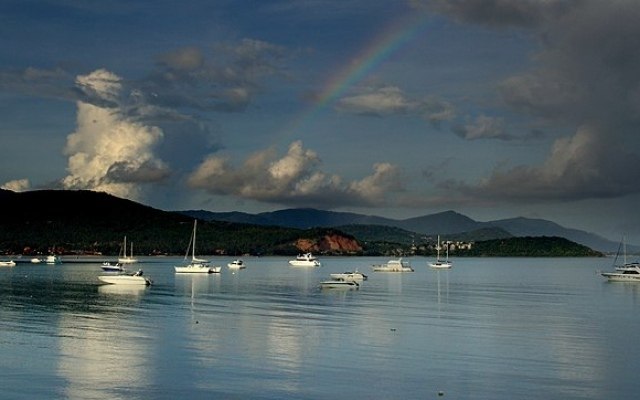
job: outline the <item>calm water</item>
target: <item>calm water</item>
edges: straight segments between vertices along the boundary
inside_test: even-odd
[[[221,274],[197,276],[175,275],[172,265],[180,259],[149,258],[138,264],[154,282],[152,287],[131,289],[99,284],[100,264],[69,262],[55,266],[28,264],[0,268],[0,397],[14,399],[56,398],[61,399],[341,399],[625,399],[635,397],[640,389],[637,373],[640,368],[640,284],[609,283],[594,272],[610,267],[611,259],[455,259],[452,271],[429,270],[426,258],[410,258],[415,273],[373,273],[369,265],[387,260],[378,258],[323,258],[321,268],[289,267],[286,258],[246,258],[246,270],[231,272],[225,267],[230,258],[214,259],[225,266]],[[359,290],[321,290],[318,283],[331,273],[357,269],[369,276]]]

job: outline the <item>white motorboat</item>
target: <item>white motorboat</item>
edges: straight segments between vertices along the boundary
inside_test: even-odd
[[[39,258],[35,257],[36,258],[33,258],[29,261],[32,263],[41,263],[43,260]]]
[[[4,266],[11,267],[16,266],[16,265],[15,261],[11,260],[7,260],[9,261],[0,261],[0,266]]]
[[[61,264],[62,262],[61,258],[57,255],[53,254],[51,254],[47,256],[45,260],[46,264]]]
[[[621,282],[640,282],[640,266],[627,265],[624,269],[617,269],[611,272],[601,272],[602,277],[607,277],[608,281]]]
[[[136,273],[130,274],[116,274],[102,275],[98,276],[98,279],[103,282],[108,284],[131,285],[151,285],[152,281],[143,275],[143,271],[139,269]]]
[[[355,270],[357,271],[349,272],[351,271],[340,273],[331,273],[330,276],[332,279],[337,280],[353,281],[360,282],[368,279],[367,275],[364,274]]]
[[[243,260],[241,259],[237,259],[227,264],[227,265],[229,269],[242,269],[246,268],[246,266]]]
[[[441,260],[440,257],[441,244],[440,240],[440,236],[438,234],[438,242],[436,248],[437,252],[437,256],[435,261],[429,263],[429,267],[436,269],[448,269],[452,268],[452,264],[448,259],[448,251],[449,247],[447,244],[446,249],[446,256],[445,260]]]
[[[123,250],[122,254],[118,259],[118,263],[123,264],[128,264],[137,263],[138,261],[137,259],[133,257],[133,242],[131,243],[130,248],[130,255],[127,254],[127,240],[125,235],[123,243]]]
[[[289,260],[289,264],[293,266],[301,266],[320,267],[321,265],[320,261],[311,253],[300,254],[293,260]]]
[[[405,261],[401,258],[397,259],[390,259],[387,263],[383,264],[374,264],[372,267],[374,272],[413,272],[414,270],[410,265],[409,261]]]
[[[322,281],[320,284],[321,288],[326,289],[358,289],[360,285],[358,282],[352,280],[332,279],[333,280]]]
[[[102,266],[102,270],[109,272],[125,272],[126,270],[123,264],[119,262],[113,263],[107,262],[103,262]]]
[[[214,267],[210,266],[210,262],[208,260],[197,258],[195,255],[196,240],[197,220],[194,220],[194,224],[189,244],[185,256],[183,265],[174,266],[175,273],[218,273],[221,271],[221,267],[217,266]],[[189,250],[191,250],[191,261],[188,260]]]

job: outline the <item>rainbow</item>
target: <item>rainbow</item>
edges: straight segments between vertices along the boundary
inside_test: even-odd
[[[323,90],[314,98],[313,105],[292,121],[287,130],[291,133],[307,123],[322,109],[345,94],[346,91],[362,80],[384,61],[418,34],[426,25],[426,20],[422,15],[403,18],[393,21],[387,28],[359,52],[353,60],[331,76],[329,80],[323,85]]]
[[[349,88],[364,78],[392,54],[413,38],[425,24],[425,18],[414,17],[409,20],[403,19],[395,21],[391,24],[355,57],[353,61],[340,71],[332,76],[330,80],[325,84],[324,88],[316,100],[315,107],[322,107],[342,96]]]

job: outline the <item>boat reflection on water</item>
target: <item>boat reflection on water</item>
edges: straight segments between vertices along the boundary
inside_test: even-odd
[[[144,294],[148,291],[149,286],[139,285],[120,285],[109,284],[105,285],[98,285],[98,291],[100,294],[117,295],[121,295],[140,296]]]
[[[449,269],[439,269],[435,268],[437,269],[432,269],[436,275],[437,287],[437,300],[438,304],[441,304],[443,299],[443,291],[444,293],[444,299],[446,304],[448,302],[449,292]],[[444,274],[444,278],[441,279],[441,274]],[[444,285],[440,282],[443,280],[445,281]]]

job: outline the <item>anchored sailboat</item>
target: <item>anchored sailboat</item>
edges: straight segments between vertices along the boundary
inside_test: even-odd
[[[196,239],[197,221],[195,219],[191,237],[185,256],[183,265],[175,266],[174,267],[176,273],[218,273],[222,270],[220,266],[211,267],[208,260],[200,259],[195,256]],[[189,250],[191,250],[191,261],[188,260]]]
[[[436,269],[448,269],[452,268],[452,264],[448,259],[448,253],[449,247],[447,243],[446,248],[446,259],[444,260],[440,260],[440,252],[441,246],[440,237],[438,234],[438,241],[436,249],[437,251],[437,257],[435,261],[429,263],[429,267]]]

